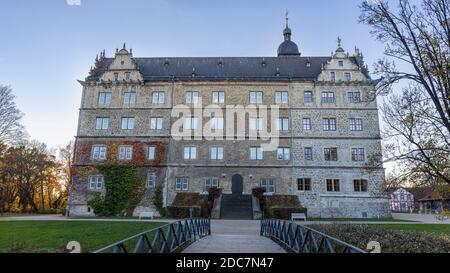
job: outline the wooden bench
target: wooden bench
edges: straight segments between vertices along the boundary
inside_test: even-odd
[[[291,216],[291,221],[298,220],[304,220],[306,223],[307,219],[306,214],[304,213],[292,213]]]
[[[155,213],[153,212],[141,212],[139,215],[139,220],[141,220],[143,218],[149,218],[154,219],[155,215]]]

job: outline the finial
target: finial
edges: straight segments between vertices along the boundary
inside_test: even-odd
[[[123,49],[126,49],[126,43],[123,44]]]
[[[289,17],[288,18],[289,12],[286,8],[285,17],[286,23],[286,27],[288,27]]]
[[[342,41],[340,37],[338,37],[337,41],[339,49],[341,47],[341,43]]]

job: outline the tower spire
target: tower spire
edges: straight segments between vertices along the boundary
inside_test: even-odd
[[[286,10],[285,17],[286,22],[286,26],[283,32],[284,38],[285,36],[285,41],[290,41],[291,39],[292,32],[290,28],[289,27],[289,16],[288,18],[289,13],[288,10]]]

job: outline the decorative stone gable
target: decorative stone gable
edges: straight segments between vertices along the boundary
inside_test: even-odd
[[[107,69],[103,74],[101,78],[102,81],[135,82],[143,82],[143,77],[139,70],[138,66],[133,58],[132,48],[129,52],[126,48],[125,43],[124,46],[121,50],[116,50],[115,58],[114,59]],[[130,76],[127,79],[127,73]]]

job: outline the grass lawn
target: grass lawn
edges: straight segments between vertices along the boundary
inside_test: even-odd
[[[132,222],[123,222],[79,221],[21,221],[17,222],[11,221],[6,222],[0,222],[0,252],[65,252],[68,241],[76,241],[81,244],[82,252],[91,252],[111,244],[115,242],[137,234],[144,231],[152,229],[165,224],[166,223]]]
[[[311,221],[321,221],[340,222],[418,222],[416,221],[408,220],[404,220],[389,218],[309,218],[306,220]]]
[[[29,214],[25,213],[21,214],[23,213],[3,213],[5,214],[0,214],[0,217],[19,217],[36,216],[44,216],[49,214],[45,214],[31,213]]]
[[[376,227],[386,229],[394,230],[415,231],[432,233],[439,234],[445,234],[450,235],[450,224],[409,224],[405,225],[397,224],[388,224],[384,225],[369,225]]]

